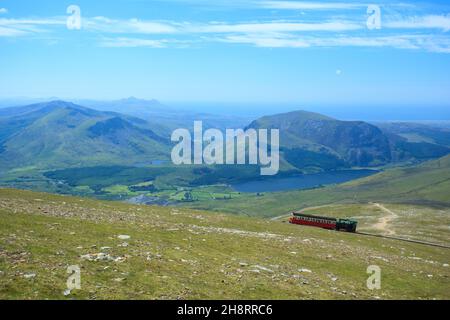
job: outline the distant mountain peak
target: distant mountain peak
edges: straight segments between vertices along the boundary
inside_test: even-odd
[[[53,100],[49,102],[40,103],[43,105],[54,107],[67,108],[84,108],[80,106],[68,101],[60,100]]]
[[[285,113],[278,114],[273,116],[267,116],[270,117],[278,117],[291,119],[293,120],[297,118],[301,118],[304,120],[337,120],[333,118],[322,114],[310,111],[300,110],[296,110],[298,111],[293,111]]]
[[[132,103],[138,103],[155,104],[160,104],[160,102],[158,100],[154,99],[146,100],[148,99],[142,99],[132,96],[130,96],[130,97],[119,100],[119,101],[123,102]]]
[[[120,100],[125,101],[139,101],[142,99],[139,99],[134,96],[130,96],[130,97],[122,99]]]

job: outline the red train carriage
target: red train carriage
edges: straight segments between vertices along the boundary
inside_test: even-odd
[[[341,230],[349,232],[356,232],[357,221],[346,219],[339,219],[326,217],[316,216],[294,212],[292,217],[288,220],[291,224],[295,224],[302,225],[318,227],[326,229],[333,230],[341,231]]]
[[[297,213],[293,213],[293,217],[290,218],[289,222],[292,224],[304,225],[318,227],[326,229],[335,230],[336,226],[337,220],[333,218],[329,218],[310,215]]]

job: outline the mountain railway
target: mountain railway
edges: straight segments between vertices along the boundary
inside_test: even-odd
[[[342,219],[318,216],[296,212],[293,212],[291,217],[288,219],[289,223],[297,225],[309,226],[321,228],[329,230],[342,231],[357,234],[357,235],[374,237],[392,240],[407,242],[412,243],[441,248],[450,249],[450,246],[442,244],[432,243],[425,241],[403,238],[390,235],[375,234],[371,233],[356,231],[358,221],[347,219]]]
[[[375,234],[363,232],[355,232],[355,234],[364,236],[368,236],[386,239],[394,240],[418,244],[441,248],[450,249],[450,246],[445,245],[441,244],[427,242],[425,241],[409,239],[405,238],[397,237],[386,235]]]

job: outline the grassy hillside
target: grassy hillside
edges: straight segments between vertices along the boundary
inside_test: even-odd
[[[449,250],[305,227],[295,226],[280,222],[197,211],[186,209],[139,206],[13,190],[0,189],[0,299],[164,299],[205,299],[209,298],[228,299],[407,299],[450,299]],[[66,270],[69,265],[79,265],[81,269],[81,290],[75,290],[68,296],[64,295],[67,277]],[[382,271],[382,290],[370,291],[366,286],[368,265],[378,265]],[[129,235],[129,240],[119,239],[118,235]],[[102,261],[90,261],[100,257]]]
[[[148,163],[153,160],[169,159],[169,140],[161,137],[152,131],[148,123],[139,119],[114,113],[97,111],[62,101],[55,101],[29,106],[2,110],[0,114],[0,164],[2,169],[14,169],[30,166],[41,168],[63,168],[77,166],[104,164],[131,164]]]
[[[193,207],[256,216],[273,217],[290,211],[324,204],[381,202],[398,203],[409,203],[421,205],[444,207],[450,207],[450,155],[440,159],[427,162],[414,167],[389,169],[379,174],[353,181],[349,183],[312,190],[272,193],[267,193],[262,196],[251,194],[246,194],[228,201],[218,202],[212,200],[189,204]]]

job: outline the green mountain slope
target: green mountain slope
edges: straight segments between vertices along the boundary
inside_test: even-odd
[[[256,299],[449,299],[449,250],[409,243],[291,225],[285,223],[176,208],[139,206],[13,190],[0,189],[0,299]],[[68,266],[79,265],[81,272],[81,288],[65,295]],[[375,264],[382,269],[382,289],[374,291],[367,288],[367,267]],[[130,239],[124,239],[118,235],[126,235]]]
[[[362,121],[341,121],[320,114],[303,111],[298,111],[263,117],[250,124],[249,128],[269,128],[280,129],[282,160],[299,169],[304,170],[312,169],[327,170],[349,167],[363,167],[380,166],[397,162],[410,162],[427,160],[442,157],[450,153],[450,131],[445,128],[435,128],[431,125],[399,123],[377,123],[376,126]]]
[[[322,169],[335,169],[340,167],[359,166],[376,166],[391,162],[391,153],[388,138],[377,127],[361,121],[341,121],[318,114],[304,111],[298,111],[289,113],[264,117],[253,122],[249,127],[254,128],[276,128],[280,130],[280,142],[284,157],[291,164],[300,169],[311,167],[318,167]]]
[[[28,166],[33,166],[39,168],[47,168],[80,166],[102,164],[129,164],[148,163],[152,160],[168,159],[169,149],[168,140],[155,133],[146,121],[110,112],[100,112],[62,101],[55,101],[25,107],[3,110],[0,114],[0,163],[3,168],[14,168]]]

